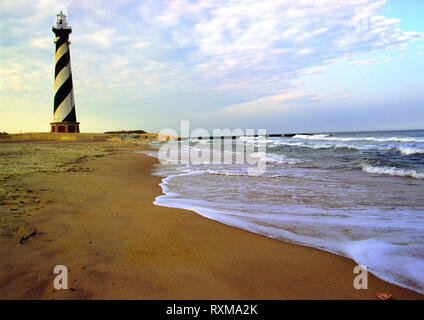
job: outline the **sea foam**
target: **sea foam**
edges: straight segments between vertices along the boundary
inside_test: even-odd
[[[209,218],[233,226],[285,241],[317,248],[354,259],[357,263],[367,266],[370,272],[389,282],[424,293],[424,240],[422,236],[424,228],[423,213],[424,164],[422,156],[424,131],[352,133],[289,137],[247,137],[226,141],[234,146],[233,151],[224,151],[235,154],[239,152],[234,148],[247,143],[244,153],[246,159],[250,157],[257,161],[266,162],[266,171],[259,177],[247,175],[248,164],[222,164],[206,163],[183,165],[170,163],[161,167],[159,175],[163,178],[161,185],[164,195],[157,197],[154,203],[158,205],[189,209]],[[249,153],[247,146],[260,144],[267,146],[266,152]],[[200,146],[190,144],[188,148],[180,147],[181,154],[190,154]]]
[[[398,148],[401,154],[406,155],[423,154],[424,154],[424,149],[413,147],[400,147]]]
[[[374,166],[367,164],[362,165],[362,170],[369,173],[375,174],[379,174],[395,176],[406,177],[410,177],[419,179],[423,179],[424,177],[424,173],[419,173],[415,170],[402,169],[400,168],[384,166]]]
[[[424,139],[417,138],[411,137],[389,137],[385,138],[373,137],[338,137],[330,136],[327,134],[318,134],[316,135],[295,135],[293,138],[309,140],[317,140],[340,141],[363,141],[386,142],[415,142],[424,143]]]

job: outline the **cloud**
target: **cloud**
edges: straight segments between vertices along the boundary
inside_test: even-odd
[[[379,62],[371,59],[358,61],[357,57],[407,48],[412,41],[423,39],[423,33],[402,31],[399,20],[382,16],[381,11],[387,2],[380,0],[304,0],[300,1],[284,0],[233,1],[205,0],[193,1],[183,0],[165,1],[147,0],[140,4],[134,0],[111,1],[3,0],[0,4],[0,91],[2,104],[29,106],[42,109],[51,99],[54,54],[53,35],[51,30],[58,8],[65,8],[73,31],[71,35],[71,55],[74,84],[77,104],[89,106],[106,99],[120,105],[143,105],[155,99],[156,110],[167,107],[172,99],[182,101],[180,106],[167,109],[176,117],[182,116],[183,111],[190,115],[200,102],[209,105],[212,113],[225,106],[242,104],[246,101],[264,102],[268,114],[281,111],[280,106],[262,97],[272,97],[295,90],[296,83],[303,83],[303,76],[325,72],[328,66],[344,60],[361,67]],[[324,99],[325,92],[321,95],[305,95],[304,100],[311,102]],[[141,107],[133,112],[139,112],[141,118],[149,116],[149,110]],[[28,106],[27,110],[29,117],[32,111]]]
[[[382,16],[374,16],[384,5],[386,1],[310,1],[306,0],[301,3],[290,1],[265,1],[255,2],[235,1],[223,4],[211,11],[209,19],[203,19],[194,25],[195,31],[192,35],[204,60],[200,66],[202,72],[218,78],[220,74],[237,78],[240,74],[244,77],[246,73],[255,78],[259,74],[275,72],[285,73],[292,77],[296,74],[308,74],[307,68],[320,71],[329,62],[367,52],[383,51],[392,48],[401,47],[414,39],[421,38],[420,34],[403,32],[398,28],[399,20],[386,18]],[[366,27],[359,29],[356,20],[359,14],[366,18]],[[282,75],[280,83],[287,79]]]
[[[89,33],[82,35],[72,36],[73,41],[78,42],[84,46],[92,46],[94,50],[98,50],[107,49],[114,45],[118,45],[117,42],[123,39],[117,36],[117,31],[111,28],[107,29],[103,27],[104,28],[98,28],[98,30],[95,29]]]
[[[307,70],[303,70],[298,73],[301,75],[312,75],[324,72],[327,69],[323,67],[318,67],[316,68],[309,69]]]
[[[269,115],[291,110],[300,104],[310,101],[322,99],[323,97],[316,95],[310,95],[299,92],[288,92],[281,94],[265,97],[251,101],[232,105],[223,108],[215,112],[211,112],[200,114],[198,118],[209,119],[230,118],[251,117]]]
[[[211,8],[215,6],[213,1],[207,1],[201,0],[197,2],[190,1],[186,0],[171,0],[173,1],[168,1],[164,9],[156,18],[157,22],[164,26],[168,26],[172,27],[180,23],[183,18],[194,19],[198,19],[197,15],[202,13],[205,9]]]
[[[372,58],[363,60],[355,61],[350,62],[351,65],[363,66],[367,65],[376,64],[380,64],[387,63],[393,61],[393,59],[388,57],[380,57],[376,58]]]
[[[326,96],[322,94],[318,94],[318,95],[313,96],[310,98],[308,99],[311,101],[318,101],[324,99]]]
[[[30,39],[29,43],[30,47],[34,47],[37,49],[47,50],[51,50],[51,47],[52,39],[47,37],[40,37],[36,38]]]
[[[346,94],[332,99],[330,100],[332,101],[344,100],[352,97],[351,96],[350,94]]]
[[[232,118],[236,119],[246,117],[256,117],[261,116],[274,115],[285,112],[297,111],[316,102],[326,99],[326,96],[322,94],[309,94],[298,91],[293,91],[265,97],[246,102],[231,105],[214,112],[208,112],[197,115],[201,119],[227,119]],[[335,101],[344,100],[350,98],[351,94],[346,94],[341,96],[329,99],[331,101]]]

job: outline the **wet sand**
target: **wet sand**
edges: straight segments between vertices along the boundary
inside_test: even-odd
[[[159,186],[160,178],[150,175],[156,160],[145,155],[133,154],[134,150],[143,150],[147,146],[112,142],[75,142],[51,141],[47,142],[17,142],[0,143],[0,299],[7,299],[376,299],[375,291],[390,292],[395,299],[424,299],[422,295],[384,282],[369,274],[368,290],[356,290],[353,286],[355,263],[351,260],[318,250],[286,243],[227,226],[204,218],[190,211],[154,206],[151,202],[162,192]],[[53,283],[55,276],[53,270],[56,265],[65,265],[69,271],[69,290],[54,290]]]

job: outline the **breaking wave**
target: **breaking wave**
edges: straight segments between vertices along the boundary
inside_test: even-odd
[[[400,147],[398,148],[401,154],[406,155],[423,154],[424,154],[424,149],[413,147]]]
[[[309,140],[317,140],[340,141],[363,141],[386,142],[415,142],[424,143],[424,139],[420,139],[412,137],[389,137],[385,138],[371,137],[337,137],[331,136],[327,134],[318,134],[316,135],[295,135],[293,138]]]
[[[379,174],[395,176],[406,177],[411,177],[419,179],[423,179],[424,177],[424,173],[419,173],[415,170],[400,169],[400,168],[384,166],[373,166],[368,164],[364,164],[361,169],[365,172],[375,174]]]

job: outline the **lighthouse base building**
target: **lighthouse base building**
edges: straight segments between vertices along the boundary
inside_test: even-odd
[[[51,132],[54,133],[79,133],[79,122],[52,122],[51,125]]]
[[[70,44],[69,35],[72,31],[67,22],[67,17],[62,12],[57,15],[57,22],[55,26],[53,26],[52,30],[56,36],[55,42],[56,46],[55,57],[55,68],[54,91],[54,107],[53,122],[51,122],[51,133],[79,133],[79,123],[76,119],[75,102],[74,97],[72,77],[69,44]]]

